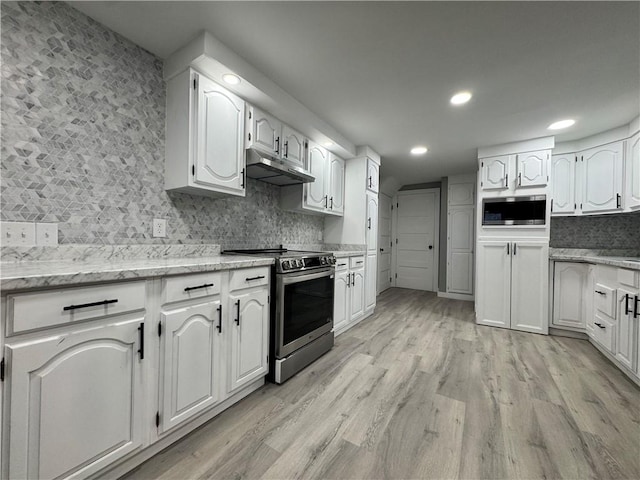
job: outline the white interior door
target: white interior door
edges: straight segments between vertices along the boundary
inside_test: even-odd
[[[439,212],[439,205],[440,189],[427,189],[397,193],[396,212],[397,217],[396,230],[396,287],[409,288],[420,290],[435,291],[437,287]]]
[[[379,195],[379,210],[378,233],[378,246],[379,250],[378,259],[378,294],[390,287],[392,283],[391,262],[391,227],[392,223],[391,212],[391,197],[381,193]]]

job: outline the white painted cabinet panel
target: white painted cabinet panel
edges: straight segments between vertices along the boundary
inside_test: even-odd
[[[622,210],[623,178],[623,141],[610,144],[588,150],[581,153],[582,180],[582,194],[581,209],[583,213],[598,212],[606,212]]]
[[[302,168],[306,168],[306,155],[305,140],[304,136],[287,125],[282,125],[282,159],[294,164]]]
[[[586,297],[592,293],[587,285],[589,270],[589,266],[583,263],[561,262],[555,262],[554,270],[553,301],[553,310],[552,325],[560,327],[569,327],[579,329],[585,329],[587,317],[586,302]]]
[[[281,140],[280,138],[282,126],[281,122],[263,111],[253,106],[249,106],[247,110],[247,138],[246,147],[257,149],[276,158],[280,156],[280,146]]]
[[[364,313],[365,307],[365,298],[364,267],[351,270],[350,299],[350,311],[351,321],[359,317]]]
[[[228,386],[229,393],[267,374],[268,369],[268,335],[269,315],[268,288],[261,288],[230,293],[228,308],[230,321],[228,325],[231,334]]]
[[[367,196],[367,222],[366,241],[368,253],[374,253],[377,251],[378,229],[378,199],[377,195],[368,193]]]
[[[618,361],[626,367],[634,372],[638,372],[637,360],[638,350],[636,329],[638,328],[638,319],[634,317],[634,304],[639,292],[624,288],[617,289],[617,323],[615,347],[615,356]]]
[[[449,266],[447,278],[447,292],[454,293],[465,294],[469,295],[473,294],[473,265],[474,255],[470,252],[449,252]]]
[[[474,207],[470,206],[466,207],[450,207],[448,215],[448,233],[447,237],[448,244],[447,253],[448,257],[447,262],[447,291],[451,293],[468,294],[473,294],[473,264],[474,258],[473,251],[475,238],[474,231]]]
[[[349,323],[350,319],[350,273],[348,269],[335,273],[335,280],[334,305],[334,331],[339,331]]]
[[[162,386],[160,398],[160,431],[164,432],[206,409],[221,400],[220,383],[220,352],[222,344],[221,337],[221,303],[219,297],[215,300],[202,304],[161,313],[161,323],[162,333],[160,341],[160,375]]]
[[[329,172],[328,176],[329,180],[329,207],[330,213],[343,214],[344,210],[345,182],[345,164],[343,160],[329,152]]]
[[[510,328],[511,267],[510,242],[504,241],[479,241],[477,252],[476,310],[477,322],[481,324],[505,328]]]
[[[637,133],[627,141],[626,168],[625,172],[626,188],[625,208],[629,210],[635,210],[640,209],[640,133]]]
[[[517,241],[512,244],[511,303],[511,329],[544,334],[548,334],[548,269],[549,259],[547,242],[523,242]]]
[[[508,182],[509,166],[511,158],[509,155],[502,156],[483,159],[481,163],[481,186],[482,190],[504,190],[509,188]]]
[[[66,478],[72,476],[85,478],[142,446],[142,389],[139,331],[143,317],[130,321],[73,333],[64,333],[26,343],[6,345],[10,367],[9,388],[9,437],[8,478]]]
[[[574,214],[576,210],[575,186],[576,180],[576,156],[573,154],[566,154],[562,155],[554,155],[552,158],[551,168],[552,204],[551,211],[552,215],[563,214]]]
[[[367,159],[367,189],[372,192],[377,193],[379,192],[379,165],[371,159]]]
[[[517,178],[516,187],[546,186],[548,182],[548,178],[547,167],[550,155],[548,150],[532,152],[517,155],[516,160]]]
[[[374,308],[376,304],[377,263],[377,253],[370,253],[366,255],[365,280],[365,310],[369,310]]]
[[[325,184],[327,172],[328,152],[323,148],[309,141],[308,161],[310,174],[315,177],[315,181],[310,183],[305,183],[303,188],[304,192],[304,207],[311,210],[315,210],[323,213],[328,206],[328,196],[326,193],[327,188]]]
[[[448,189],[448,204],[450,207],[461,206],[473,206],[475,203],[475,183],[455,183],[453,184],[449,184]]]

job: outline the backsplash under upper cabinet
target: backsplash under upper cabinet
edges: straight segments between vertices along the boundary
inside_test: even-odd
[[[550,240],[550,246],[558,248],[610,249],[640,249],[640,212],[620,213],[614,215],[557,217],[551,217]]]
[[[215,199],[178,193],[168,193],[164,191],[165,111],[166,86],[162,74],[163,61],[62,2],[2,2],[2,149],[0,153],[2,182],[1,217],[2,221],[58,222],[60,244],[212,243],[227,247],[271,246],[282,242],[301,244],[319,243],[323,229],[323,218],[279,210],[279,188],[248,179],[246,198]],[[152,218],[167,218],[167,238],[151,238]]]

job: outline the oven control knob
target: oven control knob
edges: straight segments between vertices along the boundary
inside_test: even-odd
[[[290,262],[287,260],[286,260],[282,262],[282,269],[285,270],[286,270],[290,268]]]
[[[326,257],[320,257],[320,263],[321,265],[325,265],[327,262],[327,261]]]
[[[336,261],[335,257],[330,257],[330,261],[331,265],[335,265]]]
[[[292,266],[297,268],[302,266],[301,264],[301,260],[297,259],[293,260],[292,261]]]

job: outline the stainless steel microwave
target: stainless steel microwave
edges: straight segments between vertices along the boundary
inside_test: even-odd
[[[536,195],[534,196],[504,197],[500,198],[485,198],[482,202],[482,225],[545,225],[546,221],[546,195]]]

